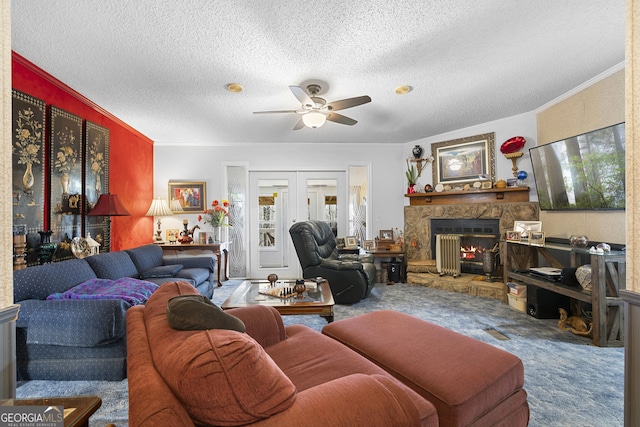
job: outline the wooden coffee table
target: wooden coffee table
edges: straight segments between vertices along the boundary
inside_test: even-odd
[[[288,287],[293,288],[296,280],[278,280],[273,288],[267,280],[246,280],[239,285],[222,305],[222,309],[226,309],[259,305],[273,306],[281,315],[299,315],[318,314],[329,322],[335,320],[333,311],[334,301],[328,281],[324,280],[319,283],[305,279],[306,290],[300,299],[296,296],[284,297],[265,295],[273,290]]]
[[[62,406],[64,409],[64,427],[88,427],[89,417],[101,406],[102,400],[97,396],[78,396],[76,397],[57,397],[47,398],[25,399],[16,399],[11,402],[4,402],[3,405],[20,406]]]

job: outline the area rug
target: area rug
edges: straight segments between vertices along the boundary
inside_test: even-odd
[[[557,320],[536,319],[497,300],[478,297],[407,284],[377,284],[369,297],[353,305],[339,305],[335,307],[335,320],[351,317],[368,311],[387,309],[400,311],[440,325],[513,353],[522,359],[525,369],[525,386],[531,411],[530,427],[567,426],[598,427],[623,425],[624,380],[624,348],[595,348],[588,339],[557,329]],[[102,406],[90,419],[90,427],[102,427],[108,423],[114,423],[119,427],[127,426],[127,380],[118,382],[98,381],[31,381],[19,385],[17,392],[18,399],[50,396],[99,395],[102,399]],[[313,315],[284,317],[285,324],[302,323],[318,331],[327,323],[323,318]],[[240,281],[229,280],[215,290],[213,301],[220,306]]]

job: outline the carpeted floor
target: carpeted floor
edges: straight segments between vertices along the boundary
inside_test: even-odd
[[[387,285],[377,284],[370,296],[359,303],[349,306],[335,306],[335,321],[374,310],[387,309],[398,310],[435,323],[511,352],[522,359],[525,367],[525,386],[531,411],[530,427],[566,426],[570,427],[623,426],[624,376],[624,348],[601,348],[593,346],[587,338],[579,337],[557,328],[557,320],[538,320],[496,300],[476,297],[406,284]],[[32,381],[20,385],[17,391],[18,398],[71,395],[99,395],[103,401],[102,406],[90,420],[90,426],[97,427],[111,422],[120,427],[127,426],[127,380],[120,382],[92,381],[58,382],[50,381]],[[318,316],[284,316],[285,324],[302,323],[319,331],[326,322]],[[240,281],[227,281],[222,288],[216,288],[213,300],[219,306]],[[507,336],[507,340],[495,338],[501,335]]]

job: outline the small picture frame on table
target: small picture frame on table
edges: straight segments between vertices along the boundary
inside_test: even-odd
[[[340,237],[336,238],[337,248],[339,249],[341,249],[345,248],[345,238],[343,237]]]
[[[166,232],[166,240],[170,243],[175,243],[178,239],[180,230],[178,229],[167,229]]]
[[[393,230],[391,229],[389,230],[380,230],[379,235],[380,240],[393,240]]]
[[[345,248],[348,249],[354,249],[358,247],[357,238],[354,236],[347,236],[345,240]]]
[[[514,231],[520,231],[522,238],[529,238],[531,232],[538,232],[542,231],[542,221],[514,221]]]
[[[363,245],[365,251],[370,251],[375,250],[375,241],[373,240],[365,240]]]
[[[544,232],[540,231],[531,231],[529,235],[529,245],[532,246],[544,247],[545,243],[545,236]]]
[[[521,240],[521,233],[516,231],[514,231],[508,230],[510,231],[506,231],[506,239],[507,241],[516,242],[520,242]]]

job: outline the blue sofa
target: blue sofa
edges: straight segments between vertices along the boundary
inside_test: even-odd
[[[158,245],[150,244],[127,250],[100,254],[82,259],[73,259],[14,271],[14,302],[20,305],[16,328],[18,380],[121,380],[126,378],[126,352],[125,315],[131,304],[122,299],[66,299],[46,300],[50,295],[67,291],[77,285],[93,279],[104,279],[137,278],[160,285],[166,282],[183,281],[191,284],[203,295],[209,298],[213,296],[214,283],[215,257],[172,258],[163,256],[162,250]]]

